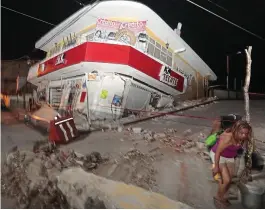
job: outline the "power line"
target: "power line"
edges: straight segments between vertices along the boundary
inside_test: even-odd
[[[83,3],[76,0],[74,0],[78,5],[79,3],[79,5],[84,7],[86,5],[84,4]]]
[[[8,10],[19,14],[33,19],[36,20],[37,20],[44,23],[54,26],[56,25],[51,23],[50,23],[41,19],[37,18],[34,17],[18,11],[12,9],[1,5],[1,7]]]
[[[265,41],[265,39],[262,37],[242,27],[222,17],[209,10],[208,10],[205,8],[197,4],[190,0],[185,0],[188,2],[202,9],[215,16],[229,23],[230,24],[231,24],[244,31],[256,37],[257,38],[258,38],[263,41]]]
[[[213,4],[223,10],[227,12],[228,12],[228,10],[220,5],[210,0],[207,1]]]

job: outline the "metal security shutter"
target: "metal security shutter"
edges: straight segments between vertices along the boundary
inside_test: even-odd
[[[62,94],[62,89],[59,87],[55,88],[55,87],[51,88],[49,90],[50,97],[49,98],[49,102],[52,106],[53,108],[58,109],[60,105]]]

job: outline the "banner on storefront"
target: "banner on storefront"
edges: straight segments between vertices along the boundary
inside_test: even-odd
[[[147,38],[146,33],[146,25],[147,21],[141,21],[127,22],[115,21],[101,18],[97,20],[96,29],[94,37],[94,41],[103,41],[105,42],[109,40],[110,41],[116,41],[120,42],[134,46],[138,43],[145,43]]]

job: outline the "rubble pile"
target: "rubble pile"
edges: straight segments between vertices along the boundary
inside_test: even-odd
[[[141,134],[144,140],[148,141],[149,142],[158,141],[162,142],[166,146],[174,148],[176,152],[183,152],[188,153],[193,152],[200,156],[202,158],[206,160],[209,160],[209,152],[208,152],[205,144],[204,143],[205,137],[206,139],[206,134],[203,132],[196,133],[192,134],[192,131],[189,129],[185,131],[184,131],[182,135],[178,134],[176,129],[168,129],[164,132],[162,132],[158,133],[146,130],[141,130],[140,128],[136,128],[138,132],[132,132],[137,135]]]
[[[84,156],[74,152],[73,150],[65,151],[56,148],[56,146],[41,142],[37,142],[34,146],[33,151],[20,151],[16,146],[7,156],[6,162],[2,166],[1,182],[3,195],[16,199],[17,208],[70,208],[64,196],[57,187],[56,183],[57,181],[56,177],[60,174],[63,169],[71,167],[80,167],[87,171],[94,169],[101,163],[105,161],[98,152],[92,152],[91,154]]]
[[[138,150],[136,149],[130,149],[132,150],[128,151],[125,155],[121,156],[121,163],[124,159],[128,164],[129,162],[131,169],[132,167],[132,172],[131,176],[130,183],[148,190],[152,190],[156,185],[155,174],[158,172],[154,169],[153,164],[155,157],[152,155],[148,154],[144,154]]]
[[[176,129],[167,129],[163,132],[155,132],[147,130],[145,130],[139,127],[132,127],[134,128],[129,128],[127,129],[131,135],[137,136],[142,139],[148,142],[148,143],[156,141],[160,141],[161,142],[165,145],[169,147],[176,148],[174,149],[178,152],[195,152],[199,154],[202,158],[208,159],[207,156],[208,156],[207,149],[204,143],[205,137],[206,139],[206,135],[204,132],[194,133],[189,129],[183,132],[183,134],[179,134]]]

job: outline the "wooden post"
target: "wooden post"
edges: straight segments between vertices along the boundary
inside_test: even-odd
[[[248,95],[250,81],[251,77],[251,65],[252,61],[251,58],[252,46],[249,46],[246,50],[245,48],[246,58],[246,73],[244,89],[244,93],[245,111],[245,118],[248,123],[250,123],[249,103],[249,93]],[[247,157],[245,169],[241,177],[240,176],[241,181],[246,182],[249,178],[251,174],[252,162],[252,154],[254,150],[254,138],[252,137],[247,143]]]
[[[251,46],[249,47],[247,48],[249,49],[245,49],[247,60],[246,69],[246,73],[244,89],[245,108],[246,120],[249,124],[250,122],[249,105],[249,95],[248,93],[250,81],[251,75],[251,62],[252,64],[251,56],[252,46]]]

